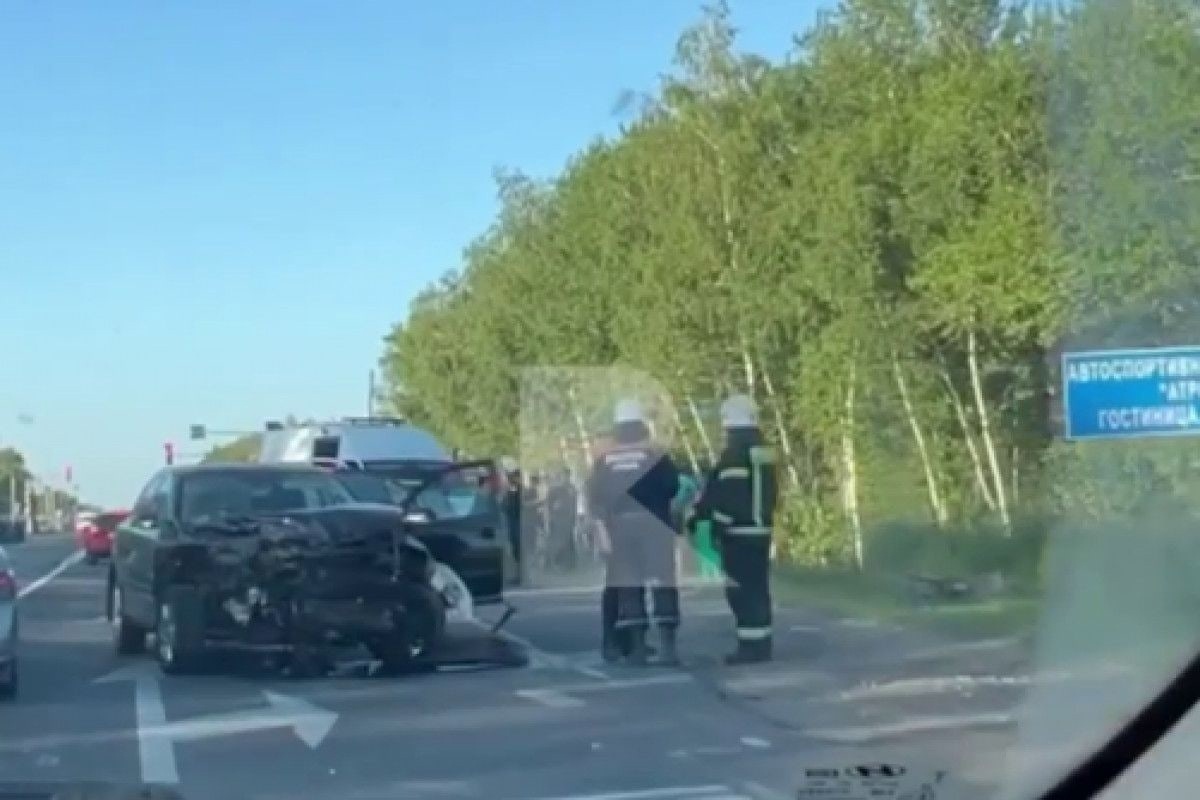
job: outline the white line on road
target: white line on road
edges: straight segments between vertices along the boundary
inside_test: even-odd
[[[67,556],[52,570],[21,588],[18,593],[18,598],[24,598],[45,586],[71,567],[79,563],[84,557],[83,551],[77,550]]]
[[[844,744],[862,744],[882,739],[914,734],[938,732],[983,727],[1005,727],[1015,724],[1015,716],[1008,714],[977,714],[953,716],[917,717],[896,723],[871,726],[819,729],[815,729],[804,732],[810,737]]]
[[[604,682],[590,683],[566,684],[544,687],[559,692],[579,693],[584,692],[599,692],[671,684],[685,683],[694,680],[689,673],[671,673],[668,674],[621,680],[609,680]]]
[[[514,692],[517,696],[534,701],[551,708],[575,708],[585,705],[584,701],[551,689],[524,689]]]
[[[687,787],[665,787],[653,789],[596,793],[592,794],[563,796],[555,798],[545,798],[544,800],[699,800],[714,800],[718,797],[733,798],[738,797],[730,793],[729,787],[722,785],[702,785]]]
[[[827,701],[856,701],[894,697],[914,697],[952,693],[969,693],[981,688],[1027,688],[1033,686],[1115,678],[1128,674],[1128,670],[1116,665],[1103,665],[1087,671],[1056,670],[1033,674],[997,675],[988,674],[974,675],[961,674],[957,675],[923,676],[878,683],[870,683],[854,688],[838,692],[831,697],[823,698]]]
[[[909,661],[933,658],[942,658],[963,653],[1014,648],[1020,646],[1021,640],[1016,637],[1001,637],[996,638],[958,642],[953,642],[938,646],[925,648],[906,654],[904,660]]]
[[[135,716],[138,735],[139,755],[143,781],[154,783],[178,784],[179,778],[172,743],[170,737],[153,735],[149,731],[163,729],[167,723],[165,708],[159,682],[153,679],[136,679],[135,684]]]
[[[679,673],[626,680],[611,680],[595,683],[564,684],[516,690],[514,695],[554,708],[575,708],[585,705],[584,701],[571,695],[582,693],[591,693],[690,682],[692,677],[685,673]]]
[[[164,729],[167,724],[166,714],[160,685],[157,679],[149,673],[147,667],[134,666],[122,668],[97,679],[96,683],[108,683],[133,680],[135,690],[135,715],[141,771],[143,781],[153,783],[177,784],[179,779],[172,742],[169,737],[150,734],[151,731]]]
[[[794,688],[816,684],[827,685],[834,682],[834,678],[829,672],[809,670],[789,670],[730,679],[723,682],[726,688],[734,691],[747,692]]]
[[[754,800],[789,800],[788,796],[783,793],[767,787],[761,784],[754,782],[745,782],[743,787],[747,794]]]

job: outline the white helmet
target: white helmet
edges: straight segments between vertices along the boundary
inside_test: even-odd
[[[753,399],[747,394],[738,394],[729,397],[722,405],[720,411],[722,426],[727,429],[736,428],[755,427],[757,423],[757,410]]]
[[[645,416],[641,405],[636,399],[621,399],[616,405],[614,415],[614,422],[618,424],[632,422],[645,422]]]

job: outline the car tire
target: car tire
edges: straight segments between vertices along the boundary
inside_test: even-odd
[[[402,608],[397,615],[397,627],[392,636],[376,641],[369,645],[371,652],[382,664],[383,671],[390,674],[408,672],[429,671],[437,666],[431,657],[444,632],[446,612],[444,603],[436,591],[426,587],[419,587],[408,592]]]
[[[0,684],[0,700],[10,700],[15,699],[18,693],[19,685],[19,675],[18,662],[14,659],[8,667],[9,672],[6,680]]]
[[[170,586],[160,595],[156,617],[154,654],[161,670],[167,674],[184,674],[195,671],[200,667],[205,653],[203,601],[199,592],[192,586]]]
[[[109,585],[109,597],[107,611],[107,615],[113,630],[114,647],[118,655],[135,655],[144,652],[147,630],[133,621],[124,613],[123,594],[114,577],[110,574]]]

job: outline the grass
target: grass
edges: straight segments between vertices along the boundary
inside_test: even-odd
[[[833,613],[916,628],[921,628],[957,638],[973,638],[1022,634],[1032,629],[1040,604],[1038,599],[1028,596],[1003,596],[975,601],[944,601],[918,605],[885,577],[838,570],[817,570],[782,567],[775,570],[772,590],[780,600]]]

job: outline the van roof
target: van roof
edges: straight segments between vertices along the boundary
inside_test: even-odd
[[[301,425],[266,431],[263,436],[260,462],[309,462],[318,457],[332,457],[318,451],[317,445],[334,448],[338,461],[410,461],[453,462],[453,455],[430,432],[401,420],[352,418],[348,420]]]

